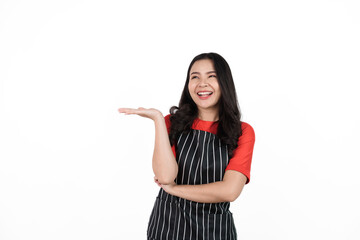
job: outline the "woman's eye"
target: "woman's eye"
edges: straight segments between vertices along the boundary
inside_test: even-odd
[[[191,79],[198,78],[198,76],[194,76],[192,77],[191,78]],[[211,75],[208,77],[215,77],[216,79],[216,75]]]

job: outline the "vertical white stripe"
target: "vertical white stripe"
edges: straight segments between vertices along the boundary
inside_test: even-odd
[[[211,135],[209,135],[209,140],[207,146],[207,185],[209,182],[209,154],[208,156],[209,151],[209,149],[208,151],[209,147]],[[209,211],[207,225],[207,239],[209,239],[209,228],[210,230],[209,221],[209,216],[211,208],[211,202],[209,205]]]
[[[175,209],[176,213],[175,211],[175,216],[174,221],[175,221],[173,225],[174,226],[172,234],[172,240],[174,240],[176,227],[177,217],[179,210],[178,205],[176,205]],[[178,202],[174,203],[177,204],[177,203]]]
[[[207,146],[207,183],[209,183],[209,154],[208,156],[209,150],[210,137],[209,135],[209,140]]]
[[[213,236],[215,240],[217,238],[215,238],[216,224],[216,214],[214,214],[214,223]],[[216,205],[215,204],[215,206],[216,206]]]
[[[198,201],[196,204],[196,216],[195,214],[196,218],[196,239],[198,239],[198,218],[197,220],[198,214]]]
[[[180,223],[181,217],[180,219],[181,215],[180,217],[181,213],[181,212],[179,209],[179,213],[178,224],[177,232],[177,236],[176,240],[178,240],[179,234],[179,229]],[[179,202],[180,204],[180,199]]]
[[[205,146],[206,134],[207,132],[204,133],[203,147],[201,160],[200,171],[200,183],[203,184],[202,179],[202,174],[203,164],[204,150]]]
[[[184,149],[186,143],[189,136],[189,134],[188,134],[185,140],[179,155],[179,159],[178,160],[180,161],[182,153]]]
[[[164,206],[163,217],[163,223],[160,236],[160,239],[162,239],[162,236],[165,224],[165,220],[166,214],[165,216],[166,212],[166,204],[165,203],[167,202],[164,202]]]
[[[213,144],[213,152],[212,150],[213,155],[214,167],[213,166],[214,174],[214,183],[216,180],[216,171],[215,173],[216,167],[216,163],[215,158],[216,160],[215,155],[215,146],[214,148],[215,136],[212,142]]]
[[[171,218],[171,214],[172,208],[170,203],[170,210],[168,224],[168,229],[166,237],[166,239],[168,239],[169,231],[170,231],[171,221],[170,223]],[[172,229],[173,231],[175,230],[173,229]]]
[[[208,238],[209,236],[209,230],[210,232],[209,228],[210,230],[210,225],[209,218],[211,211],[211,204],[212,206],[211,202],[209,205],[209,209],[208,220]]]
[[[205,130],[203,144],[203,148],[201,160],[200,175],[200,183],[203,184],[202,174],[203,170],[204,153],[205,144],[207,132]],[[203,218],[203,232],[202,237],[204,240],[205,234],[205,219],[204,215],[205,217],[204,209],[205,205],[203,202],[202,206],[203,206],[202,212]]]
[[[222,239],[222,228],[221,230],[222,224],[222,219],[223,215],[220,215],[220,226],[219,224],[220,228],[219,230],[220,234],[220,240]]]
[[[205,219],[204,215],[205,217],[204,210],[205,204],[203,204],[203,209],[202,211],[203,215],[203,232],[202,236],[204,239],[205,235],[205,224],[204,223]]]
[[[199,143],[199,140],[200,132],[196,131],[197,135],[198,133],[198,138],[195,149],[193,153],[193,157],[192,157],[188,173],[189,173],[187,184],[189,185],[190,183],[190,175],[192,171],[192,167],[194,159],[195,158]],[[196,177],[196,173],[195,171],[195,175]],[[195,136],[195,131],[194,134]]]
[[[168,202],[169,193],[168,195],[167,193],[166,198],[164,204],[163,219],[163,223],[160,237],[161,240],[162,236],[165,224],[166,211],[166,207],[165,203]],[[170,209],[171,211],[171,206]]]
[[[190,238],[188,239],[192,239],[192,215],[191,217],[192,203],[194,202],[190,201],[189,204],[190,212],[189,210],[190,221],[189,226],[190,224]]]
[[[207,234],[207,239],[209,239],[209,213],[208,215],[208,221],[207,226],[208,224],[207,231],[208,229]]]
[[[175,159],[179,165],[180,157],[181,156],[177,157],[177,154],[178,150],[177,146],[178,146],[183,135],[183,132],[182,132],[177,142],[177,145],[175,147],[175,155],[176,159]],[[176,175],[175,181],[177,184],[177,177]]]
[[[225,240],[227,240],[227,230],[228,218],[228,214],[225,214],[226,218],[226,223],[225,228],[226,226],[225,231]]]
[[[193,130],[194,138],[193,136],[193,140],[197,133],[198,136],[195,149],[193,152],[193,154],[190,165],[188,172],[188,179],[187,183],[189,186],[190,182],[190,175],[192,171],[192,167],[193,163],[198,147],[199,143],[200,131],[196,130]],[[190,219],[189,223],[190,227],[190,239],[192,239],[192,216],[191,218],[192,204],[194,202],[190,201],[189,202],[189,206],[190,210],[189,213]],[[193,142],[192,140],[191,145],[189,148],[189,151],[192,148]],[[186,158],[187,160],[187,157]],[[186,234],[186,231],[185,232]],[[184,236],[185,238],[185,235]]]
[[[213,235],[215,240],[216,223],[216,219],[217,209],[217,204],[214,204],[215,208],[214,221],[214,230]]]
[[[197,165],[195,171],[194,181],[193,183],[195,186],[196,182],[196,178],[198,174],[198,169],[201,161],[201,167],[202,165],[203,150],[202,152],[202,156],[199,160],[198,158]],[[200,184],[202,184],[201,179],[202,181],[202,177],[201,168],[200,170],[200,174],[199,172],[200,176]],[[199,137],[201,133],[202,132],[199,132]],[[200,142],[198,139],[198,143]]]
[[[193,137],[188,150],[184,160],[183,167],[182,179],[181,184],[184,184],[184,178],[186,163],[187,157],[191,149],[192,144],[195,136],[194,132],[193,135]]]
[[[186,207],[186,202],[184,198],[184,228],[183,235],[184,233],[183,238],[183,240],[185,240],[186,230],[186,221],[187,223],[186,218],[186,209],[185,211]]]
[[[162,201],[160,201],[159,208],[159,213],[157,217],[158,217],[158,219],[156,227],[155,238],[157,237],[158,227],[160,218],[160,214],[161,206]]]
[[[223,174],[222,159],[222,153],[221,142],[219,138],[219,148],[220,162],[220,169],[219,167],[220,175],[220,180],[224,179],[223,178]]]

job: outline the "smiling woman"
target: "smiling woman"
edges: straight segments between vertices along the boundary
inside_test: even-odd
[[[221,95],[221,91],[218,82],[214,65],[213,61],[209,59],[203,59],[195,62],[192,67],[191,71],[190,78],[188,85],[188,90],[191,97],[197,106],[201,115],[199,115],[200,119],[212,121],[214,120],[213,117],[218,118],[218,115],[212,117],[213,113],[218,113],[219,104],[219,100]]]
[[[152,119],[155,124],[155,144],[152,165],[155,176],[154,180],[161,187],[149,219],[147,233],[148,239],[225,239],[234,240],[238,238],[232,214],[229,209],[231,202],[236,200],[242,191],[244,185],[249,183],[252,157],[255,140],[255,133],[250,124],[242,121],[231,71],[225,59],[215,53],[203,53],[193,59],[188,69],[186,81],[178,107],[174,106],[170,108],[170,113],[164,117],[160,111],[152,108],[148,109],[142,108],[134,109],[120,108],[119,113],[134,114]]]

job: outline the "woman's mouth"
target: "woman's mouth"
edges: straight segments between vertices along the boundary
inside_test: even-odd
[[[200,99],[204,100],[209,98],[213,93],[214,92],[208,91],[204,91],[202,92],[198,92],[197,95],[198,95]]]

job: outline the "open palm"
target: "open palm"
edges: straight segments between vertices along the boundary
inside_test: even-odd
[[[139,107],[138,109],[132,108],[120,108],[117,110],[121,113],[125,113],[125,115],[134,114],[136,114],[143,117],[149,118],[153,120],[155,120],[156,117],[163,116],[161,112],[158,110],[154,108],[148,108]]]

